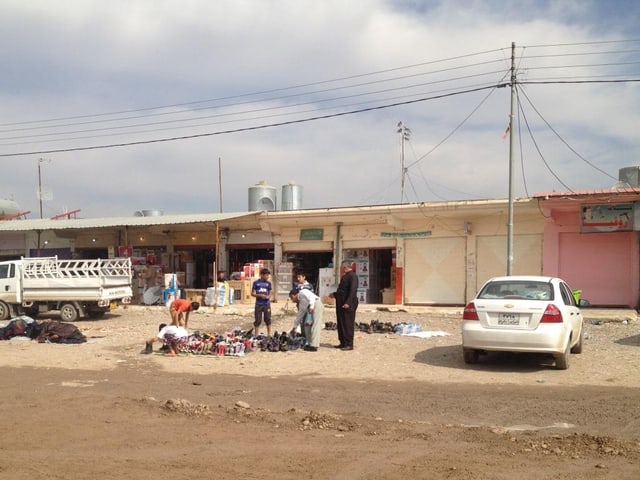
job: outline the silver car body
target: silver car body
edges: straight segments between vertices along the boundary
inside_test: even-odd
[[[572,291],[564,281],[558,278],[538,276],[507,276],[492,278],[484,284],[472,302],[465,307],[462,328],[462,338],[464,358],[467,363],[475,363],[480,352],[493,351],[528,352],[552,354],[556,359],[557,367],[563,369],[568,367],[568,356],[570,352],[580,353],[582,348],[583,334],[583,322],[582,315]]]

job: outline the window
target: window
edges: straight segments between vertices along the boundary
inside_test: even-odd
[[[8,264],[4,264],[0,265],[0,278],[5,279],[9,278],[13,278],[16,274],[16,270],[15,265],[14,263],[10,263]]]
[[[575,298],[574,298],[573,294],[567,285],[563,283],[560,283],[560,288],[563,301],[564,305],[569,305],[576,306]]]
[[[511,281],[497,281],[487,284],[477,297],[483,299],[506,299],[511,298],[540,300],[554,300],[552,284],[545,282]]]

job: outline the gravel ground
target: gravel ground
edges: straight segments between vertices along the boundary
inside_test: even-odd
[[[131,307],[114,311],[103,319],[75,322],[89,340],[81,345],[42,344],[19,338],[0,343],[0,381],[3,386],[3,400],[0,404],[0,446],[5,456],[0,468],[0,479],[140,479],[202,477],[258,479],[401,479],[412,478],[483,479],[640,479],[640,323],[634,310],[584,310],[586,332],[584,353],[572,356],[568,371],[555,370],[551,360],[542,356],[495,354],[470,367],[461,359],[460,308],[404,308],[363,306],[358,311],[358,322],[420,323],[423,331],[438,332],[438,336],[423,338],[386,333],[357,333],[354,352],[342,352],[331,347],[338,341],[334,330],[323,330],[319,352],[254,352],[242,357],[141,355],[144,343],[169,316],[163,307]],[[251,326],[252,306],[235,306],[214,310],[206,307],[191,315],[190,330],[222,332]],[[289,330],[293,316],[276,305],[274,329]],[[326,310],[325,321],[335,321],[334,311]]]

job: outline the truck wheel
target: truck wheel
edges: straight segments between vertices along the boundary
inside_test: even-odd
[[[60,315],[62,321],[72,322],[77,320],[79,316],[79,312],[74,305],[70,303],[67,303],[62,305],[60,309]]]
[[[8,320],[11,316],[11,309],[9,305],[2,301],[0,301],[0,320]]]

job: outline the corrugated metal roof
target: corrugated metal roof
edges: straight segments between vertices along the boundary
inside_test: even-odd
[[[262,212],[237,212],[239,213],[199,214],[165,215],[155,216],[110,217],[79,219],[60,219],[56,220],[46,219],[35,219],[0,221],[0,232],[16,232],[23,231],[79,229],[118,227],[134,227],[147,226],[204,223],[211,223],[236,218],[258,215]]]
[[[548,192],[536,193],[532,198],[541,198],[545,199],[547,198],[570,197],[580,196],[603,195],[609,195],[640,194],[640,187],[628,187],[624,188],[602,189],[583,190],[563,192]]]

